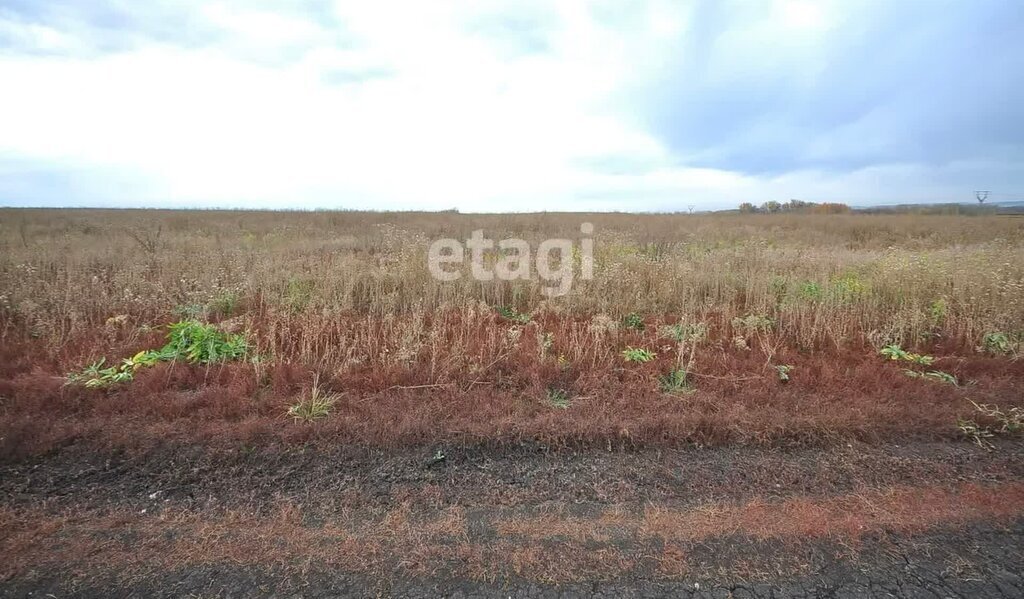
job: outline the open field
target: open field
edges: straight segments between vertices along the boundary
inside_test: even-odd
[[[659,596],[721,591],[737,596],[912,593],[927,588],[965,595],[1020,596],[1024,533],[1024,359],[1024,218],[1012,216],[523,214],[53,210],[1,209],[0,214],[0,536],[0,597],[35,591],[87,596],[124,595],[497,596]],[[570,294],[548,298],[541,279],[438,282],[427,269],[427,247],[439,237],[465,239],[481,228],[491,239],[522,238],[535,248],[546,238],[566,238],[580,248],[582,223],[593,223],[593,279],[574,278]],[[581,272],[584,258],[575,250],[560,263]],[[504,257],[496,251],[484,255],[489,266]]]

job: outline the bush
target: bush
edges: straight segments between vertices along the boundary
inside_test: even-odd
[[[167,360],[180,359],[194,363],[206,364],[241,358],[246,354],[247,344],[244,336],[239,334],[227,334],[219,330],[213,325],[201,323],[192,319],[172,324],[169,328],[168,344],[159,351],[160,357]]]

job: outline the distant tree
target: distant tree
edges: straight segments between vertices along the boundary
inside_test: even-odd
[[[844,214],[849,213],[853,210],[847,205],[842,203],[823,203],[814,205],[812,212],[819,214]]]
[[[749,202],[744,202],[740,204],[739,209],[740,213],[753,213],[757,212],[757,208],[753,204]]]
[[[782,211],[789,212],[803,212],[807,211],[813,207],[815,203],[807,202],[795,199],[791,199],[788,203],[782,206]]]
[[[761,206],[761,210],[768,213],[777,213],[781,211],[782,205],[778,202],[773,200],[766,202]]]

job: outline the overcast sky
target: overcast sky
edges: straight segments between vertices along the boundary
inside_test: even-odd
[[[0,205],[248,207],[507,210],[676,210],[716,208],[794,198],[857,204],[929,201],[973,201],[973,189],[993,189],[993,200],[1024,199],[1024,4],[1019,0],[852,0],[527,2],[362,1],[0,0]]]

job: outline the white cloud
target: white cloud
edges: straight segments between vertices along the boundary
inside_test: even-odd
[[[0,35],[12,49],[0,53],[0,132],[0,155],[63,169],[96,195],[96,202],[272,207],[331,206],[354,208],[460,208],[465,210],[636,209],[735,205],[738,201],[839,194],[836,185],[872,185],[869,179],[804,170],[771,179],[711,168],[688,168],[637,116],[622,94],[631,84],[658,76],[679,46],[670,42],[694,28],[694,8],[669,2],[651,2],[635,15],[604,19],[586,3],[569,1],[538,5],[462,2],[383,2],[337,2],[325,16],[226,2],[195,6],[188,18],[215,33],[205,43],[173,44],[164,39],[145,39],[113,52],[83,52],[74,27],[5,19],[0,11]],[[835,24],[834,6],[800,0],[780,0],[746,27],[730,29],[715,45],[709,57],[716,77],[726,81],[745,77],[745,58],[765,53],[769,43],[778,60],[789,61],[821,41]],[[785,136],[770,122],[760,124],[759,136]],[[31,189],[0,185],[0,193],[32,196]],[[101,187],[89,173],[122,173]],[[827,137],[808,147],[811,154],[829,146]],[[624,169],[594,167],[620,163]]]
[[[337,16],[361,43],[357,50],[320,43],[303,57],[287,65],[249,61],[219,47],[191,49],[155,44],[132,51],[82,59],[48,56],[0,58],[0,77],[13,92],[0,99],[0,151],[38,160],[55,160],[142,173],[153,183],[151,197],[193,202],[221,202],[278,205],[304,201],[352,206],[381,206],[381,202],[404,206],[484,208],[547,208],[550,196],[571,194],[576,186],[599,179],[572,165],[577,158],[597,154],[621,154],[663,158],[663,148],[648,135],[600,111],[601,96],[611,91],[625,63],[615,55],[615,36],[591,23],[582,7],[563,7],[563,25],[552,31],[554,52],[502,62],[485,41],[465,31],[458,11],[426,9],[427,4],[346,3]],[[237,12],[218,4],[203,9],[204,16],[230,33],[226,45],[233,49],[255,43],[291,45],[327,37],[317,24],[271,13]],[[329,69],[385,69],[393,75],[350,84],[332,85],[320,76]]]

